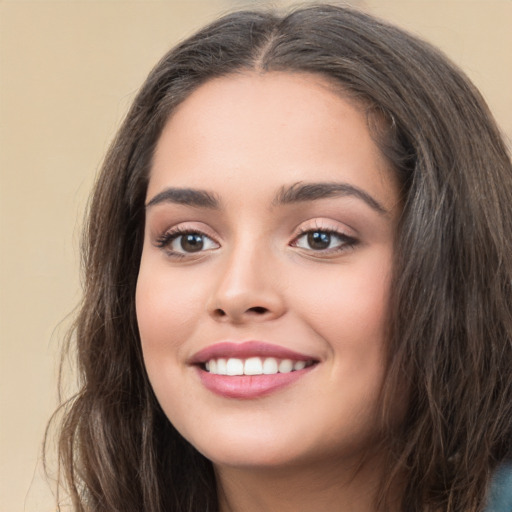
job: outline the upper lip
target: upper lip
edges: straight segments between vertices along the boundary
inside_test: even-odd
[[[193,355],[189,362],[191,364],[202,364],[212,359],[225,358],[234,358],[245,359],[251,357],[273,357],[281,359],[290,359],[296,361],[310,361],[316,359],[309,355],[300,353],[281,346],[260,341],[232,342],[227,341],[213,344],[202,349]]]

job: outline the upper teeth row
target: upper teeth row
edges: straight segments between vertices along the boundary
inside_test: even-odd
[[[214,374],[235,376],[238,375],[256,375],[269,374],[286,373],[305,368],[307,365],[306,361],[293,361],[290,359],[278,359],[271,357],[266,358],[254,357],[246,359],[231,358],[227,359],[223,358],[209,360],[204,364],[207,371]]]

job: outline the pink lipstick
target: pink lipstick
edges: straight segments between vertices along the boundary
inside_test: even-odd
[[[210,359],[219,357],[232,358],[246,358],[254,356],[267,357],[274,357],[282,359],[301,360],[314,360],[313,356],[302,354],[277,345],[256,341],[248,341],[243,343],[225,342],[221,342],[205,348],[194,355],[189,363],[194,364],[199,364],[204,363]]]
[[[205,387],[218,395],[231,398],[246,399],[261,397],[287,386],[306,375],[319,362],[312,355],[302,354],[280,346],[256,341],[250,341],[242,343],[224,342],[215,344],[200,351],[192,357],[189,363],[195,366],[202,382]]]

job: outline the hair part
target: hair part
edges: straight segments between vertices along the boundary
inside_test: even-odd
[[[388,371],[381,402],[386,445],[389,449],[389,476],[380,489],[377,506],[386,511],[388,493],[398,478],[404,484],[401,511],[478,512],[484,503],[490,475],[499,463],[512,455],[512,168],[504,143],[483,99],[466,77],[437,50],[402,31],[359,11],[320,4],[280,16],[267,12],[238,12],[221,18],[174,48],[157,64],[142,87],[108,153],[93,196],[83,242],[84,297],[73,332],[82,389],[64,406],[60,434],[61,466],[76,512],[148,512],[215,511],[218,503],[212,465],[180,436],[160,409],[145,372],[135,314],[134,297],[144,233],[144,203],[153,153],[162,129],[175,108],[196,89],[213,78],[246,71],[313,73],[325,77],[356,103],[366,105],[369,128],[394,169],[403,189],[403,209],[397,239],[390,321]],[[405,422],[398,428],[387,412],[404,396]]]

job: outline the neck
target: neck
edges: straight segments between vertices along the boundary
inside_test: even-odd
[[[259,512],[263,510],[270,512],[331,512],[376,512],[376,496],[382,476],[381,469],[383,465],[374,459],[361,464],[332,463],[329,468],[324,464],[320,467],[313,465],[307,467],[265,468],[248,468],[216,467],[220,512]]]

